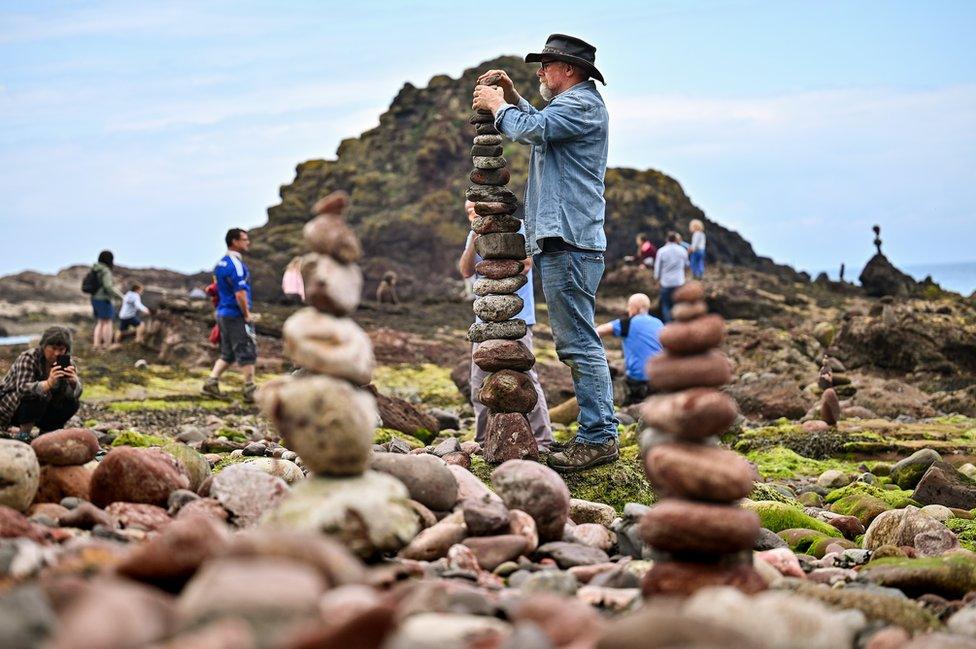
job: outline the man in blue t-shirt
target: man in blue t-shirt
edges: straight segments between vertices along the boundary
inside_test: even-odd
[[[547,450],[552,442],[552,433],[546,398],[535,370],[531,369],[527,373],[531,379],[538,397],[536,406],[527,416],[540,450]],[[525,320],[527,327],[527,333],[521,340],[531,352],[532,348],[532,327],[535,323],[535,305],[532,276],[532,260],[530,256],[523,261],[524,267],[523,271],[527,276],[527,282],[516,294],[523,299],[523,310],[514,317]],[[476,419],[476,441],[484,443],[488,416],[487,409],[477,398],[487,374],[472,361],[470,383],[471,397]],[[482,277],[475,272],[475,266],[483,260],[476,252],[474,242],[478,235],[472,231],[469,235],[459,263],[459,271],[464,278],[476,281]],[[476,217],[473,202],[466,200],[465,207],[470,222]],[[472,346],[472,356],[480,345],[475,342]],[[520,232],[524,235],[524,223]],[[481,322],[480,317],[475,320]]]
[[[249,249],[250,241],[247,231],[234,227],[226,233],[227,253],[217,263],[214,269],[214,279],[217,289],[216,319],[220,334],[220,355],[202,389],[203,393],[212,396],[220,396],[219,378],[230,365],[236,362],[244,379],[243,396],[245,401],[251,402],[256,388],[254,381],[254,369],[257,357],[256,337],[254,322],[256,315],[251,310],[251,284],[249,271],[241,255]]]
[[[647,360],[663,351],[659,339],[661,329],[664,325],[661,320],[649,314],[650,300],[647,295],[639,293],[631,296],[628,300],[628,317],[612,321],[596,327],[598,334],[602,337],[613,336],[621,338],[626,368],[625,374],[626,394],[624,405],[630,405],[642,401],[648,394],[648,378],[645,372]]]

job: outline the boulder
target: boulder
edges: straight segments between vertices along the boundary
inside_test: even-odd
[[[403,483],[412,499],[417,501],[435,511],[447,511],[453,508],[458,498],[457,482],[444,461],[436,456],[428,454],[413,455],[387,454],[378,453],[373,456],[369,466],[373,470],[392,475]]]
[[[209,495],[215,499],[231,514],[232,520],[238,527],[249,527],[257,524],[264,514],[273,509],[285,496],[289,490],[288,485],[281,479],[270,475],[245,463],[230,466],[214,476]]]
[[[40,464],[60,466],[79,465],[85,464],[93,459],[100,449],[97,436],[91,430],[80,428],[74,428],[54,431],[42,434],[31,443]]]
[[[916,486],[911,498],[924,505],[937,504],[955,508],[968,510],[976,508],[976,482],[958,471],[951,465],[945,462],[940,461],[931,465],[925,472]]]
[[[558,474],[553,470],[534,462],[522,460],[509,460],[493,471],[491,475],[491,481],[495,491],[502,499],[510,510],[517,509],[526,512],[535,520],[540,540],[544,542],[560,539],[569,514],[569,490]]]
[[[26,511],[32,502],[38,489],[40,468],[35,452],[30,445],[11,439],[0,439],[0,505],[10,507],[21,512]]]
[[[177,489],[187,489],[190,483],[188,475],[182,465],[169,454],[158,448],[140,448],[121,446],[113,449],[102,459],[91,478],[91,500],[96,506],[103,507],[117,501],[167,506],[170,493]]]
[[[921,479],[923,475],[933,463],[943,460],[938,452],[928,447],[917,451],[899,461],[892,466],[889,474],[892,481],[903,489],[913,489]]]

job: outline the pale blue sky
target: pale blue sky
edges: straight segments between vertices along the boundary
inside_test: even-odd
[[[551,32],[575,33],[598,45],[597,63],[610,84],[604,90],[611,117],[611,165],[655,168],[675,177],[709,217],[744,234],[760,254],[803,268],[833,268],[845,261],[854,276],[872,251],[870,225],[880,221],[887,254],[898,264],[976,260],[976,2],[788,2],[728,1],[508,3],[400,2],[130,2],[8,2],[0,5],[0,224],[3,246],[0,274],[31,268],[47,271],[93,259],[102,248],[112,248],[120,264],[196,270],[212,265],[227,227],[261,225],[280,185],[292,181],[296,162],[333,155],[339,141],[371,127],[405,81],[422,86],[435,74],[458,75],[462,70],[494,56],[536,50]]]

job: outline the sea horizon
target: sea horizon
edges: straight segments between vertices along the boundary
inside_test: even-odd
[[[918,281],[923,281],[928,275],[945,290],[956,292],[964,296],[968,296],[976,292],[976,260],[970,261],[930,263],[921,263],[898,265],[899,269],[908,274]],[[814,278],[821,272],[825,272],[831,280],[839,280],[838,268],[829,269],[821,269],[807,272]],[[847,281],[856,283],[861,268],[854,269],[848,268],[845,273]]]

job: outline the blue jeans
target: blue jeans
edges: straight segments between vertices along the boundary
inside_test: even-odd
[[[594,327],[595,309],[595,295],[604,271],[603,254],[598,252],[557,251],[539,253],[534,256],[534,264],[540,273],[542,285],[548,307],[549,319],[559,359],[571,369],[575,392],[580,408],[577,441],[590,444],[602,444],[616,438],[618,423],[614,415],[612,383],[603,345]]]
[[[701,279],[705,269],[705,252],[697,250],[691,253],[689,262],[692,275],[695,279]]]
[[[671,321],[671,310],[673,306],[673,292],[679,287],[661,287],[660,292],[660,302],[661,318],[662,322],[667,323]]]

